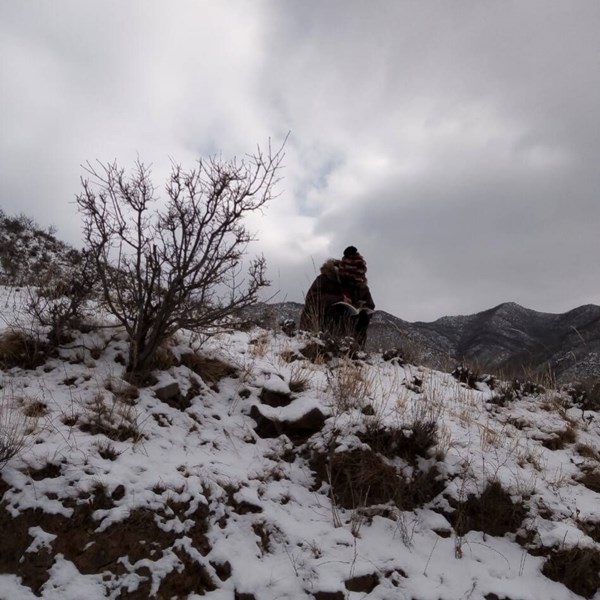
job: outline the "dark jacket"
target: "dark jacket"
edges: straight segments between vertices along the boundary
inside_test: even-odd
[[[329,259],[323,265],[320,270],[320,274],[315,280],[306,294],[305,303],[300,320],[300,329],[311,331],[319,331],[325,328],[325,317],[326,309],[335,303],[349,299],[351,304],[357,308],[364,307],[374,310],[375,306],[367,283],[357,284],[351,281],[343,280],[339,277],[338,268],[339,260]]]

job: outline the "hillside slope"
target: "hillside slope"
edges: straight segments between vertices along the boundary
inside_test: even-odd
[[[80,253],[75,249],[57,239],[52,232],[43,230],[37,225],[34,220],[24,216],[11,217],[6,215],[0,209],[0,285],[38,285],[47,279],[49,273],[62,271],[80,260]]]
[[[566,392],[488,380],[463,384],[450,375],[374,354],[353,360],[331,353],[303,333],[289,338],[280,332],[255,327],[247,331],[228,330],[202,343],[183,331],[164,353],[153,383],[137,390],[120,379],[127,340],[118,328],[83,334],[33,370],[6,363],[6,330],[0,337],[1,431],[27,430],[25,447],[0,470],[0,598],[14,600],[79,600],[168,598],[338,600],[350,599],[493,600],[600,598],[600,420],[598,412],[576,404]],[[1,301],[8,322],[18,306],[17,292],[3,288]]]

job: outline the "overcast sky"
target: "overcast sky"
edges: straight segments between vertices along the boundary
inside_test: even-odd
[[[171,158],[190,168],[197,157],[221,152],[224,157],[242,156],[271,139],[276,146],[290,130],[280,194],[259,222],[254,253],[264,252],[277,300],[301,301],[322,262],[353,243],[367,259],[369,283],[377,307],[408,320],[432,320],[444,315],[475,313],[508,300],[545,312],[562,312],[586,303],[600,303],[600,3],[595,0],[498,1],[202,0],[185,1],[121,0],[55,0],[51,2],[0,0],[0,207],[8,214],[26,213],[44,227],[56,226],[59,237],[81,248],[80,220],[72,200],[80,190],[81,163],[96,159],[131,166],[137,157],[153,165],[156,186],[162,187]]]

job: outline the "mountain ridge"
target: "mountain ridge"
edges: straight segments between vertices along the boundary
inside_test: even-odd
[[[434,368],[448,367],[448,362],[476,364],[481,368],[512,373],[521,370],[544,372],[550,371],[561,380],[600,376],[600,306],[592,304],[581,305],[563,313],[548,313],[526,308],[514,302],[505,302],[471,315],[444,316],[429,322],[420,321],[410,322],[385,311],[375,310],[370,328],[367,350],[374,351],[396,347],[420,354],[419,358]],[[274,326],[279,322],[290,319],[298,323],[302,304],[293,302],[271,304],[260,304],[248,311],[247,316],[259,324]]]

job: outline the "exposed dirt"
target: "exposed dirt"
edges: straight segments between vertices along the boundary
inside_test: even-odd
[[[0,504],[0,530],[12,532],[5,538],[0,559],[0,572],[16,574],[36,594],[40,594],[56,555],[61,554],[83,574],[107,573],[113,581],[113,589],[119,590],[120,578],[129,572],[120,559],[126,556],[132,565],[142,560],[156,561],[170,551],[177,556],[177,567],[162,580],[157,597],[166,598],[185,598],[192,593],[200,594],[216,589],[212,576],[213,569],[191,557],[176,544],[183,536],[173,531],[167,531],[159,526],[160,521],[177,519],[186,525],[185,535],[193,547],[204,557],[211,550],[206,535],[208,527],[208,508],[201,504],[190,514],[190,504],[167,501],[165,509],[155,512],[144,508],[135,510],[121,521],[112,524],[102,531],[98,530],[102,522],[93,517],[96,510],[112,508],[122,494],[118,488],[110,497],[102,486],[98,486],[91,495],[73,500],[64,500],[64,506],[72,510],[72,516],[52,515],[39,510],[24,510],[14,518],[8,510],[6,501]],[[121,590],[120,598],[133,600],[149,598],[151,579],[145,568],[135,570],[142,578],[142,583],[136,591]],[[33,540],[28,530],[35,526],[56,537],[50,543],[28,552]]]

